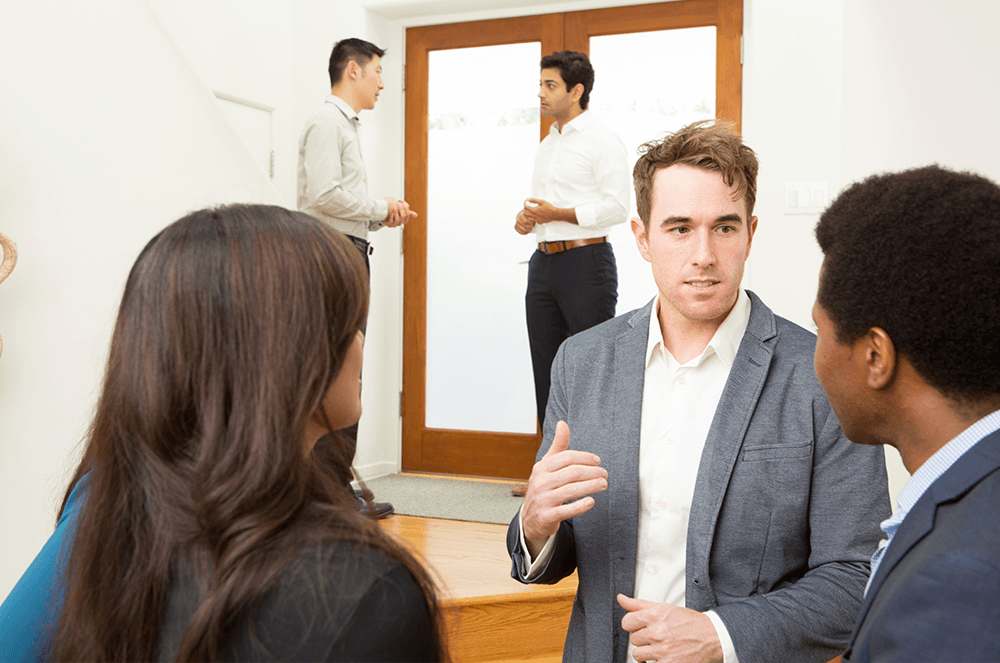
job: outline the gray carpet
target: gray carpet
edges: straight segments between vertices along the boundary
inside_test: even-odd
[[[507,525],[523,502],[522,498],[511,496],[510,489],[515,484],[409,475],[387,475],[365,483],[373,493],[376,501],[392,503],[397,514],[454,520],[500,524]]]

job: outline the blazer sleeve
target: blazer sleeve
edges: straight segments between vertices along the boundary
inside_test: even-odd
[[[867,641],[855,643],[851,660],[887,663],[907,663],[913,661],[994,661],[1000,659],[1000,603],[996,599],[996,580],[999,566],[995,550],[972,554],[963,550],[953,550],[922,561],[919,572],[907,574],[905,581],[895,587],[888,602],[881,606],[875,603],[866,620],[872,622]]]
[[[824,397],[814,401],[818,432],[813,459],[811,485],[808,489],[808,562],[803,571],[784,579],[769,591],[714,607],[731,635],[740,663],[759,661],[826,661],[844,651],[859,613],[870,568],[870,560],[881,534],[878,524],[890,514],[883,447],[857,445],[848,441]],[[782,555],[783,550],[765,550],[768,555]]]
[[[507,536],[507,548],[512,560],[511,577],[525,584],[553,584],[572,574],[576,568],[575,545],[571,522],[565,521],[561,524],[556,536],[552,556],[540,574],[532,580],[528,580],[524,577],[523,570],[525,563],[525,553],[520,541],[519,512],[513,519],[509,526]]]
[[[539,576],[529,581],[525,579],[523,572],[525,552],[520,544],[520,509],[509,524],[507,536],[507,548],[512,560],[511,578],[527,584],[553,584],[573,573],[577,566],[575,541],[572,520],[564,520],[558,528],[551,558]],[[557,421],[567,420],[566,390],[564,368],[565,343],[558,351],[552,365],[550,394],[545,419],[542,444],[536,456],[536,463],[546,454],[553,440]]]
[[[55,530],[0,607],[0,661],[44,661],[57,627],[64,595],[63,578],[67,560],[84,500],[85,477],[72,490]]]

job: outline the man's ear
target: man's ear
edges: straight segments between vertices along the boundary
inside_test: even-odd
[[[648,237],[646,231],[644,222],[638,217],[631,218],[631,229],[635,238],[638,249],[643,258],[648,262],[652,263],[648,245]]]
[[[749,221],[748,230],[748,239],[745,257],[744,256],[744,260],[748,259],[749,257],[753,239],[758,223],[758,217],[752,216]]]
[[[872,327],[861,340],[861,347],[865,364],[867,384],[871,389],[880,390],[886,388],[893,382],[897,369],[897,356],[894,343],[886,331],[878,327]]]
[[[349,60],[345,72],[346,76],[352,80],[356,80],[360,77],[362,72],[360,66],[357,61],[353,60]]]
[[[584,91],[584,87],[582,83],[577,83],[570,92],[570,93],[574,101],[579,102],[583,95]]]

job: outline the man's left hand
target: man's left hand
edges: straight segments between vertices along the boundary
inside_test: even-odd
[[[723,650],[714,626],[705,614],[687,608],[635,599],[619,594],[617,598],[619,603],[627,612],[622,621],[622,627],[630,633],[630,641],[635,648],[633,655],[637,661],[654,661],[658,663],[717,663],[723,661]]]
[[[575,220],[575,211],[571,209],[566,209],[558,208],[549,202],[541,199],[528,198],[524,204],[524,209],[521,214],[525,220],[533,225],[549,223],[555,221],[568,221]]]

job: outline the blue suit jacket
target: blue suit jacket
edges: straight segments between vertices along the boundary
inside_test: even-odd
[[[854,445],[845,439],[813,370],[814,335],[774,314],[751,292],[752,307],[749,322],[712,422],[698,470],[686,542],[686,606],[699,611],[714,609],[726,626],[741,662],[827,661],[844,649],[860,607],[871,556],[881,536],[878,523],[890,515],[883,449]],[[579,583],[564,650],[564,661],[625,661],[628,642],[616,593],[633,596],[639,512],[639,446],[644,368],[651,304],[572,337],[563,344],[554,361],[541,455],[548,451],[559,419],[569,423],[572,448],[596,452],[609,474],[609,485],[589,511],[560,525],[552,559],[536,582],[552,583],[578,569]],[[517,516],[507,532],[514,577],[524,582]]]
[[[979,441],[927,489],[903,520],[874,577],[844,661],[924,661],[961,661],[965,663],[1000,660],[1000,431]]]

